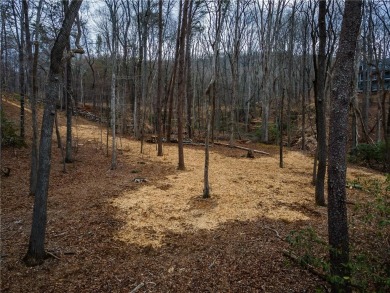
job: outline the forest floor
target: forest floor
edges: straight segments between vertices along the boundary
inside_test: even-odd
[[[62,156],[54,134],[48,206],[48,222],[46,234],[46,250],[56,257],[48,258],[42,266],[28,268],[21,261],[27,250],[34,197],[28,196],[30,152],[29,148],[2,148],[1,165],[11,168],[10,177],[1,177],[1,292],[314,292],[318,289],[326,290],[330,286],[317,276],[289,261],[282,253],[290,246],[285,240],[291,231],[313,227],[322,238],[327,239],[327,209],[314,205],[314,188],[311,183],[313,158],[306,153],[285,150],[284,168],[279,168],[278,147],[252,143],[244,146],[269,152],[270,156],[255,154],[255,159],[245,158],[246,151],[216,145],[211,148],[210,161],[211,199],[202,199],[203,182],[204,148],[200,146],[185,146],[186,171],[177,171],[177,144],[164,144],[164,156],[157,157],[155,144],[144,144],[144,152],[140,154],[140,142],[124,137],[118,140],[118,166],[116,170],[110,170],[111,158],[106,155],[106,145],[101,143],[101,134],[105,142],[105,130],[101,131],[98,124],[76,117],[74,121],[74,163],[66,164],[66,173],[63,173]],[[348,169],[348,180],[364,177],[385,178],[381,174],[364,168],[352,167]],[[19,109],[15,102],[3,100],[3,107],[7,117],[18,121]],[[359,190],[351,189],[348,193],[348,200],[354,201],[365,196]],[[63,113],[59,113],[59,125],[64,141],[66,120]],[[28,111],[26,125],[31,125]],[[145,182],[138,183],[136,178],[144,178]],[[32,137],[28,130],[27,141]]]

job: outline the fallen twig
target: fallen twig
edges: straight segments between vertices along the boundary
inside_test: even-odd
[[[302,260],[298,259],[298,257],[294,255],[290,252],[286,250],[283,250],[283,255],[296,263],[303,266],[306,269],[311,273],[314,275],[315,275],[324,281],[328,282],[328,279],[325,274],[319,272],[312,266],[306,262]]]
[[[130,293],[134,293],[141,289],[145,284],[143,282],[141,283],[135,287],[131,292],[130,290]]]
[[[278,231],[274,229],[267,226],[265,226],[264,229],[267,229],[272,231],[275,232],[277,238],[282,239],[280,240],[285,241],[285,239],[281,237]]]
[[[234,145],[226,144],[227,143],[214,142],[215,145],[219,145],[228,147],[235,148],[248,151],[254,151],[252,152],[262,154],[266,155],[270,155],[269,153],[262,151],[248,148]]]
[[[56,259],[60,260],[61,258],[55,255],[55,254],[48,251],[46,251],[46,254]]]

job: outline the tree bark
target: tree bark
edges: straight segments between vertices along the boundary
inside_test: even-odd
[[[193,8],[194,0],[190,0],[189,6],[187,27],[186,40],[185,58],[186,60],[186,103],[187,101],[186,118],[187,134],[190,139],[194,138],[193,137],[192,124],[192,104],[193,98],[192,81],[191,83],[192,77],[192,72],[191,68],[192,64],[191,59],[191,52],[192,30],[193,12]]]
[[[39,265],[43,263],[46,257],[46,254],[44,246],[45,242],[45,234],[47,219],[47,200],[50,172],[52,135],[53,127],[56,111],[56,101],[58,98],[58,84],[60,80],[61,68],[61,61],[65,47],[70,36],[71,29],[76,16],[82,3],[82,0],[72,0],[68,10],[65,15],[62,26],[51,51],[50,60],[50,67],[46,97],[45,96],[40,145],[38,175],[37,185],[34,203],[32,226],[27,254],[25,256],[23,260],[29,266]]]
[[[181,26],[180,37],[178,69],[179,69],[178,84],[178,100],[177,109],[178,135],[178,159],[179,157],[178,168],[180,170],[185,170],[184,156],[183,143],[183,113],[185,93],[185,51],[187,23],[187,19],[189,3],[189,0],[184,0],[183,7],[183,12]]]
[[[282,168],[284,167],[283,156],[283,124],[284,120],[283,116],[284,106],[284,88],[283,91],[281,101],[280,109],[279,134],[279,167]]]
[[[348,117],[348,110],[353,91],[352,87],[354,75],[354,62],[357,40],[361,19],[361,12],[362,0],[347,0],[345,3],[343,18],[338,50],[336,56],[334,72],[332,83],[330,120],[329,139],[328,187],[328,222],[330,253],[331,274],[338,277],[343,282],[336,282],[332,284],[332,292],[352,292],[349,283],[350,271],[348,267],[349,257],[349,241],[346,200],[346,160]]]
[[[215,81],[214,78],[215,76],[213,75],[212,79],[205,92],[205,96],[207,100],[206,111],[206,124],[205,147],[205,156],[204,175],[204,179],[203,198],[206,198],[205,199],[210,197],[209,173],[209,150],[210,130],[211,126],[210,107],[210,96],[211,96],[210,92],[212,91],[213,85]]]
[[[29,89],[30,87],[29,93],[32,121],[32,131],[31,154],[30,179],[29,190],[29,195],[34,195],[36,187],[37,182],[38,162],[38,126],[36,108],[36,100],[38,91],[37,82],[37,73],[38,63],[39,47],[38,38],[39,34],[38,29],[40,22],[43,0],[40,0],[38,4],[35,24],[34,39],[34,55],[32,52],[32,44],[30,32],[30,23],[28,13],[28,4],[27,0],[23,0],[22,5],[24,5],[24,14],[25,22],[24,20],[26,35],[26,46],[28,57],[28,78],[27,78]]]
[[[25,5],[22,5],[22,12],[19,19],[19,27],[18,25],[17,14],[15,4],[16,6],[16,2],[13,2],[12,4],[13,14],[15,27],[17,46],[18,44],[18,54],[19,62],[18,66],[19,74],[19,84],[20,106],[20,138],[24,140],[25,132],[25,97],[26,93],[25,74],[25,56],[24,52],[25,48],[25,32],[24,17],[24,13]]]
[[[157,97],[157,144],[158,148],[157,155],[159,156],[163,156],[162,137],[162,123],[161,110],[162,112],[161,100],[163,92],[162,79],[162,54],[163,32],[163,0],[159,0],[158,7],[159,5],[158,28],[158,74]]]
[[[175,49],[175,53],[174,62],[171,75],[169,87],[168,92],[168,115],[166,123],[166,139],[168,143],[171,139],[172,125],[173,112],[174,98],[173,100],[175,86],[176,84],[176,75],[177,75],[179,55],[180,45],[181,23],[180,21],[182,17],[182,0],[180,0],[179,9],[178,25],[177,30],[177,35]]]
[[[66,63],[66,68],[65,72],[66,78],[65,90],[66,112],[66,134],[65,157],[65,163],[73,163],[72,152],[72,117],[73,113],[72,100],[72,70],[71,59],[69,58]],[[64,0],[63,2],[64,8],[65,13],[68,8],[69,2],[68,0]],[[71,49],[70,44],[70,40],[69,39],[66,49],[69,53]]]
[[[325,206],[325,197],[324,193],[325,187],[326,161],[327,157],[326,142],[326,124],[325,107],[326,103],[325,98],[325,84],[326,78],[325,77],[326,62],[326,0],[321,0],[319,3],[319,13],[318,18],[319,36],[318,65],[316,69],[317,76],[316,81],[316,91],[317,89],[316,98],[317,125],[318,157],[318,166],[315,189],[315,203],[320,206]]]
[[[106,3],[108,7],[110,12],[110,16],[112,24],[111,30],[111,60],[112,64],[111,81],[111,101],[110,99],[111,105],[110,104],[111,112],[111,121],[112,143],[111,171],[117,169],[117,161],[116,138],[116,89],[117,59],[118,37],[118,21],[117,17],[118,7],[118,3],[115,1],[110,2],[106,0]]]

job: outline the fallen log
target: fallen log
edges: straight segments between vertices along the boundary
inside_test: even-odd
[[[248,151],[252,151],[252,152],[261,154],[266,155],[270,155],[269,153],[262,151],[248,148],[240,146],[232,145],[224,143],[216,142],[214,142],[215,145],[219,145],[228,147],[235,148]]]

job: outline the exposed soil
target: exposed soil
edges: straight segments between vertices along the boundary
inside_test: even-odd
[[[245,158],[245,151],[221,146],[212,146],[210,160],[211,199],[202,199],[204,150],[197,146],[185,146],[186,171],[177,171],[177,145],[164,144],[164,157],[157,157],[155,144],[144,144],[144,153],[140,154],[140,142],[125,138],[119,140],[118,169],[110,170],[111,158],[106,156],[106,146],[101,143],[101,131],[98,125],[78,117],[74,122],[75,163],[66,164],[66,173],[63,172],[61,152],[54,142],[48,205],[48,218],[46,249],[54,256],[38,267],[28,268],[20,261],[26,252],[31,225],[33,197],[28,196],[30,152],[28,148],[16,149],[2,149],[1,164],[12,169],[10,176],[1,178],[1,292],[131,292],[134,288],[138,292],[312,292],[329,286],[316,276],[290,262],[282,254],[288,245],[283,239],[293,230],[311,226],[326,238],[326,209],[314,205],[314,189],[311,184],[312,158],[301,152],[289,151],[285,152],[285,167],[280,169],[277,147],[258,144],[245,145],[253,148],[269,152],[270,156],[257,155],[254,159]],[[350,167],[349,179],[371,176],[384,177],[367,169]],[[11,102],[2,101],[6,116],[17,119],[19,108]],[[59,119],[63,138],[65,131],[65,119],[61,112]],[[348,195],[350,200],[362,195],[351,189]],[[147,179],[139,183],[137,178]],[[26,125],[30,125],[29,116]]]

